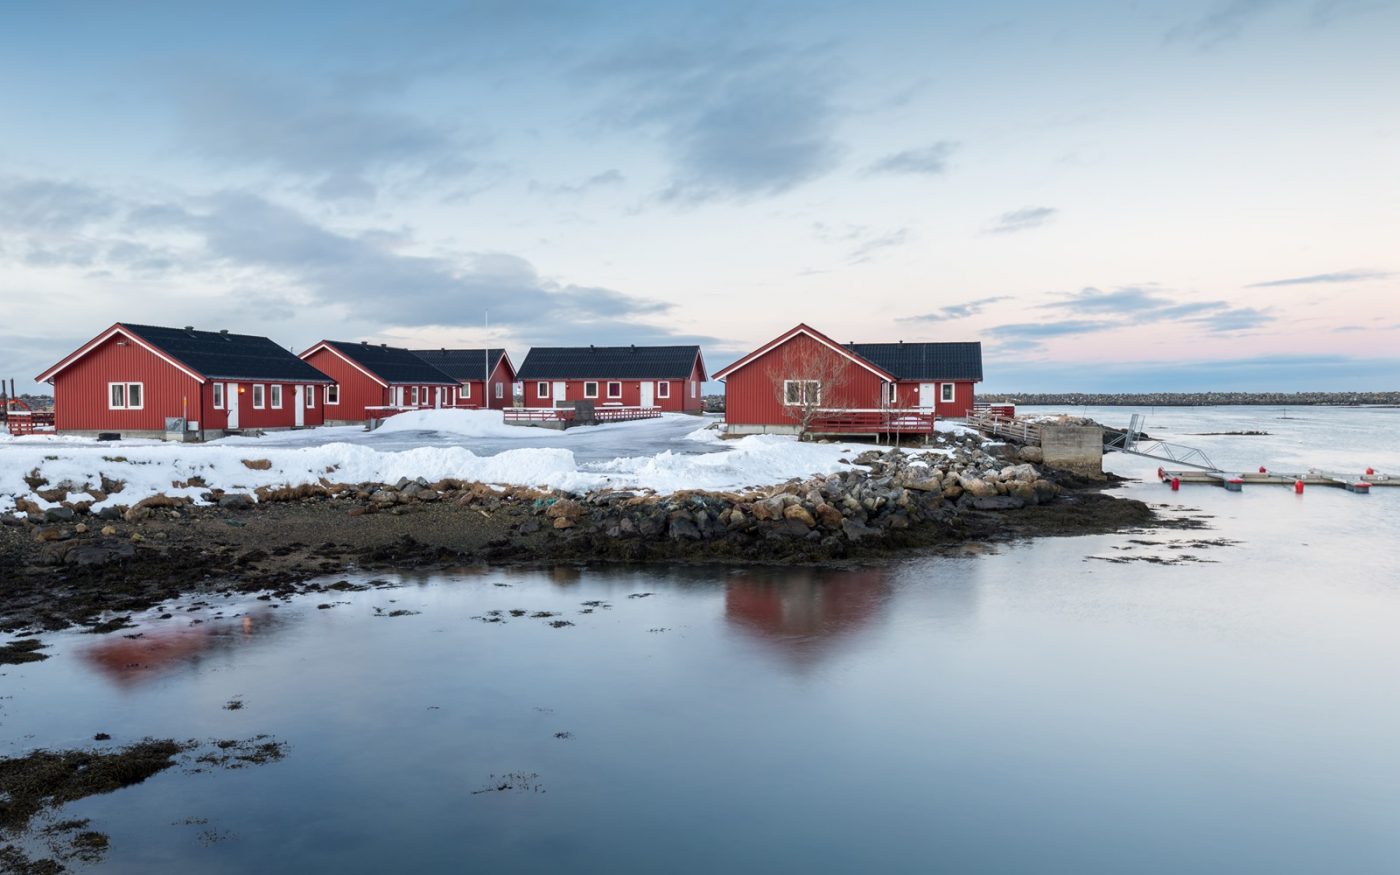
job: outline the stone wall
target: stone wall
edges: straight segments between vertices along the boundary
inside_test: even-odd
[[[1102,476],[1103,438],[1103,428],[1096,426],[1071,426],[1041,425],[1041,445],[1043,465],[1070,470],[1080,474]]]

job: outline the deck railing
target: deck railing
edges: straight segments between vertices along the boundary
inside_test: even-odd
[[[6,423],[10,434],[14,436],[22,436],[52,429],[55,423],[54,413],[50,411],[37,411],[11,410],[6,413]]]
[[[935,431],[936,416],[933,412],[914,409],[836,409],[819,411],[810,423],[807,431],[814,433],[897,434],[931,434]]]
[[[1023,443],[1039,445],[1041,438],[1039,426],[1026,420],[992,414],[973,414],[967,418],[968,425],[992,436],[1012,438]]]

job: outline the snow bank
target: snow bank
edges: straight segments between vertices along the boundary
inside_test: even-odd
[[[501,410],[477,410],[429,409],[401,413],[389,418],[375,432],[379,434],[414,431],[430,431],[472,437],[514,438],[523,440],[556,439],[563,437],[564,432],[545,429],[532,429],[504,424]]]
[[[103,479],[122,482],[125,486],[94,505],[95,510],[107,505],[129,505],[156,492],[199,500],[202,493],[215,488],[230,492],[250,492],[256,488],[315,483],[322,479],[338,483],[394,482],[403,477],[433,480],[448,478],[507,485],[524,485],[578,491],[607,487],[650,488],[662,493],[685,489],[733,490],[847,468],[840,460],[859,452],[858,448],[837,444],[802,444],[789,437],[759,435],[725,443],[714,452],[626,457],[580,466],[571,450],[545,446],[514,449],[482,457],[463,447],[421,447],[400,451],[380,451],[368,446],[339,443],[302,447],[267,447],[169,444],[143,445],[79,445],[60,442],[0,442],[0,512],[14,510],[16,497],[25,497],[42,508],[52,504],[36,495],[26,479],[32,473],[48,483],[41,490],[67,483],[72,490],[100,488]],[[476,427],[454,416],[450,419],[463,427]],[[460,411],[428,411],[432,416]]]

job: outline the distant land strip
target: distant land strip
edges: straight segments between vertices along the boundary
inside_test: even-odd
[[[1232,405],[1285,406],[1400,406],[1400,391],[1384,392],[1307,392],[1285,393],[1211,392],[1193,393],[978,393],[976,401],[990,403],[1012,403],[1035,406],[1049,405],[1084,406],[1209,406]]]

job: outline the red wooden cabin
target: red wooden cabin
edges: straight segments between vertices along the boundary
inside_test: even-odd
[[[915,426],[931,422],[933,417],[964,417],[972,411],[975,383],[982,381],[981,343],[914,343],[840,344],[802,323],[713,375],[725,383],[727,431],[732,434],[800,433],[801,410],[814,402],[831,433],[919,431]],[[823,432],[820,421],[808,429],[813,433]],[[902,410],[911,415],[901,420]]]
[[[185,437],[203,439],[249,429],[283,429],[320,425],[324,419],[319,394],[332,381],[268,337],[117,323],[36,377],[36,382],[49,382],[54,386],[56,431],[77,434],[119,433],[122,437],[166,437],[169,418],[185,419]]]
[[[448,401],[457,390],[458,382],[408,349],[360,342],[326,341],[313,345],[301,354],[300,358],[335,382],[325,401],[325,420],[327,424],[354,424],[382,418],[407,410],[449,407]]]
[[[524,389],[524,407],[531,408],[567,406],[575,401],[589,400],[600,410],[610,407],[637,407],[698,414],[702,412],[701,386],[708,378],[700,348],[696,346],[634,346],[620,347],[532,348],[522,364],[518,375]]]
[[[514,385],[517,373],[505,349],[451,349],[441,348],[433,350],[412,350],[415,354],[458,381],[458,386],[443,406],[464,409],[498,409],[514,406]]]

